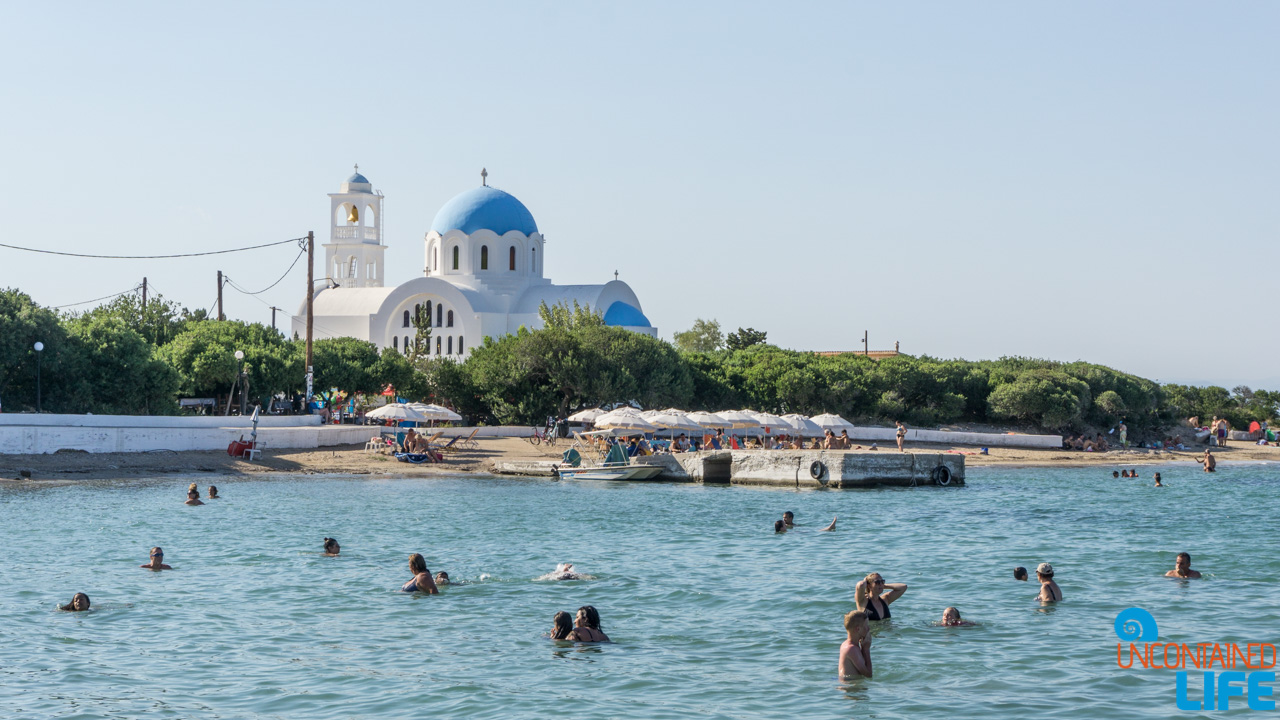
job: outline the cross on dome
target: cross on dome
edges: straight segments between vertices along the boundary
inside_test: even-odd
[[[482,186],[487,186],[487,174],[488,176],[487,169],[482,167],[481,175],[482,179]]]

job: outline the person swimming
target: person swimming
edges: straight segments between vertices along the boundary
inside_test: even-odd
[[[438,589],[426,565],[425,560],[422,555],[416,553],[409,556],[409,568],[414,575],[413,579],[404,584],[401,589],[402,592],[424,592],[428,594],[438,594]]]
[[[330,556],[338,556],[340,553],[340,546],[336,539],[325,537],[323,541],[324,554]]]
[[[194,506],[204,504],[199,498],[198,490],[188,490],[187,499],[184,504]]]
[[[1018,566],[1014,568],[1013,573],[1015,580],[1024,581],[1028,581],[1029,577],[1028,572],[1025,567]]]
[[[57,606],[59,610],[80,612],[89,610],[91,605],[89,597],[84,593],[75,593],[69,603]]]
[[[1175,559],[1175,568],[1166,573],[1164,577],[1174,577],[1186,579],[1201,578],[1201,573],[1190,568],[1191,561],[1191,557],[1187,552],[1182,552],[1177,555]]]
[[[879,573],[872,572],[856,584],[855,591],[855,602],[858,609],[865,612],[868,620],[876,621],[889,619],[891,615],[889,605],[905,593],[908,586],[904,583],[887,584]]]
[[[534,581],[550,581],[573,580],[592,579],[592,576],[580,573],[573,572],[573,563],[559,563],[553,571],[538,577]]]
[[[972,626],[976,624],[969,621],[962,620],[959,610],[954,607],[946,607],[944,611],[942,619],[940,623],[941,626],[950,627]]]
[[[870,628],[867,615],[864,611],[854,610],[844,615],[843,622],[848,636],[840,648],[839,673],[840,678],[872,677],[873,670],[870,652],[871,642]]]
[[[573,629],[572,618],[566,611],[559,611],[554,615],[553,622],[553,628],[550,635],[551,640],[567,640]]]
[[[1057,602],[1063,599],[1062,592],[1054,580],[1054,570],[1050,563],[1040,563],[1037,567],[1036,572],[1037,578],[1041,585],[1041,590],[1037,597],[1043,602]]]
[[[451,583],[447,572],[443,571],[438,571],[435,575],[433,579],[437,586],[446,585],[450,585]]]
[[[218,490],[216,486],[210,485],[208,489],[208,495],[210,499],[219,499]]]
[[[1164,487],[1161,480],[1161,474],[1157,472],[1154,475],[1154,481],[1155,479],[1154,487]]]
[[[791,511],[785,511],[782,516],[783,521],[788,529],[794,527],[794,513]]]
[[[787,526],[784,520],[775,520],[774,527],[775,534],[787,532]]]
[[[156,571],[174,569],[163,562],[164,553],[161,547],[153,547],[150,552],[150,559],[148,563],[140,566],[141,568],[150,569]]]
[[[603,632],[600,626],[600,618],[598,612],[593,606],[587,605],[578,609],[575,619],[575,628],[565,639],[577,642],[611,642],[607,635]]]
[[[1113,471],[1112,475],[1114,479],[1115,478],[1119,478],[1120,477],[1120,473],[1117,471]]]

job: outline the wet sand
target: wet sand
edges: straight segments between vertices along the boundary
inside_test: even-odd
[[[386,476],[426,476],[446,474],[493,472],[494,462],[539,461],[557,460],[572,441],[565,441],[556,446],[534,446],[522,438],[480,438],[479,449],[450,452],[443,463],[415,465],[397,461],[391,456],[365,452],[362,445],[314,449],[266,449],[257,463],[229,457],[225,451],[159,452],[94,454],[66,451],[45,455],[0,455],[0,481],[27,481],[22,472],[29,473],[31,481],[65,481],[147,477],[176,474],[211,477],[298,474],[340,474]],[[1097,453],[1058,450],[991,448],[988,455],[978,454],[975,447],[909,443],[906,450],[964,453],[968,467],[993,466],[1099,466],[1113,469],[1174,462],[1197,462],[1204,449],[1176,451],[1130,449]],[[1280,461],[1280,446],[1259,446],[1241,442],[1213,450],[1220,465],[1243,461]],[[895,446],[882,447],[876,452],[897,452]]]

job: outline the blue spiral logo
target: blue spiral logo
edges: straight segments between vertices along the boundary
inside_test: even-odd
[[[1118,613],[1115,620],[1114,628],[1119,640],[1126,642],[1155,642],[1158,637],[1158,628],[1156,620],[1151,613],[1141,607],[1131,607]]]

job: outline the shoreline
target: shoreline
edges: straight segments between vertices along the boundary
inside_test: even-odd
[[[532,445],[522,438],[480,438],[480,449],[451,452],[441,464],[415,465],[396,461],[393,457],[365,452],[362,444],[313,449],[267,449],[256,463],[228,456],[225,451],[158,451],[135,453],[113,453],[61,452],[43,455],[0,455],[0,483],[124,479],[163,476],[248,478],[271,475],[339,474],[378,477],[427,477],[464,474],[493,475],[495,462],[556,461],[572,441],[563,442],[555,447]],[[991,448],[986,456],[967,446],[908,443],[906,450],[964,454],[967,467],[1110,467],[1117,470],[1144,464],[1197,463],[1205,448],[1183,451],[1132,449],[1093,453],[1055,449]],[[1280,462],[1280,447],[1251,445],[1243,443],[1212,449],[1219,464]],[[876,452],[896,454],[896,447],[882,447]],[[833,452],[869,452],[864,449]]]

